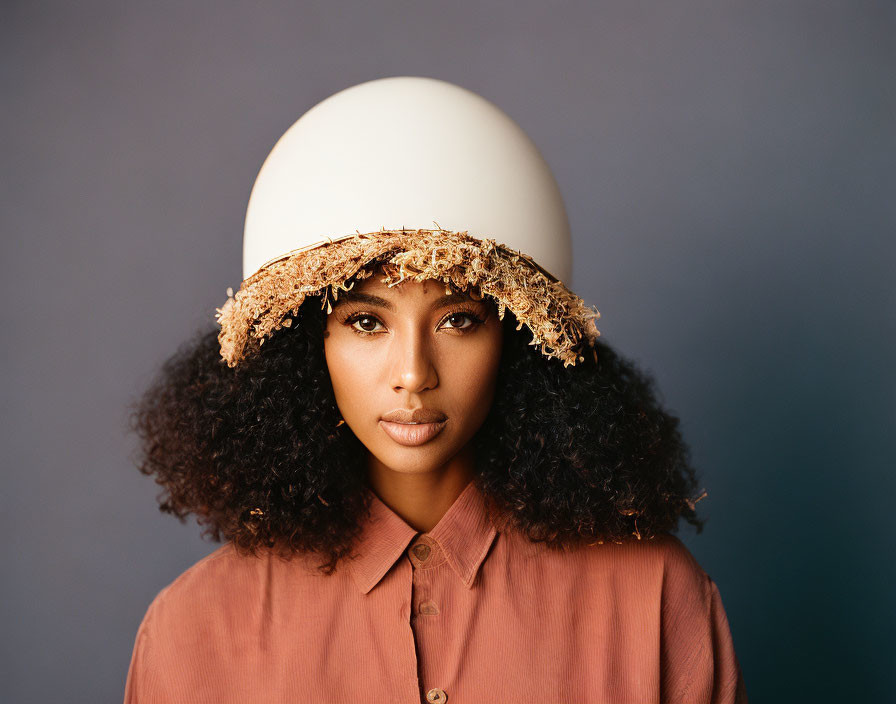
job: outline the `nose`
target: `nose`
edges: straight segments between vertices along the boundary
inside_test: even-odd
[[[438,384],[438,377],[431,349],[425,335],[417,331],[396,335],[393,339],[390,352],[393,357],[391,380],[393,389],[397,391],[403,390],[413,393],[419,393],[425,390],[435,388]]]

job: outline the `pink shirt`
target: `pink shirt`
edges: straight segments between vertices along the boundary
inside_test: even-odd
[[[149,607],[137,633],[125,690],[125,704],[262,702],[405,703],[565,702],[617,704],[746,702],[745,689],[718,588],[677,538],[668,534],[651,540],[601,544],[557,553],[514,532],[497,532],[488,520],[480,493],[471,481],[430,533],[418,533],[373,494],[371,515],[354,550],[361,556],[327,577],[315,571],[313,559],[300,555],[288,562],[268,552],[256,557],[242,556],[228,543],[197,563],[159,593]]]

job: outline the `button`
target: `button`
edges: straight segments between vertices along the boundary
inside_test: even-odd
[[[425,562],[431,554],[431,550],[430,546],[422,543],[413,546],[412,550],[414,554],[421,562]]]
[[[419,607],[419,614],[427,614],[434,615],[439,613],[439,610],[436,604],[432,601],[428,600],[421,603]]]
[[[432,688],[427,692],[426,697],[427,702],[439,704],[444,704],[444,702],[447,702],[447,695],[442,689],[438,688]]]

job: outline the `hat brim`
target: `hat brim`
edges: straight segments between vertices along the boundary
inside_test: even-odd
[[[369,277],[371,264],[386,264],[383,282],[391,286],[406,280],[438,280],[462,290],[472,287],[495,300],[500,320],[508,310],[533,333],[532,342],[545,357],[561,359],[566,367],[585,359],[581,356],[600,334],[594,322],[600,315],[596,308],[589,307],[560,281],[548,273],[529,256],[490,239],[480,239],[463,232],[417,229],[359,233],[287,253],[268,263],[242,282],[240,289],[216,310],[222,358],[233,368],[281,327],[287,327],[308,295],[322,295],[322,306],[331,310],[330,298],[337,299],[339,291],[351,289],[350,279]]]

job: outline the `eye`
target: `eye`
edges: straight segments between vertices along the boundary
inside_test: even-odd
[[[353,330],[363,335],[374,334],[378,332],[376,325],[381,325],[380,321],[375,317],[369,314],[357,314],[348,318],[344,323],[351,326]]]
[[[478,316],[471,312],[465,311],[457,311],[448,314],[443,321],[451,324],[446,328],[466,332],[483,322]],[[464,324],[464,320],[468,320],[468,324]]]
[[[469,333],[484,321],[471,311],[454,311],[447,314],[443,319],[438,329],[454,330],[461,334]],[[375,315],[368,313],[356,313],[344,319],[343,324],[350,326],[355,333],[361,335],[376,335],[384,331],[385,327]]]

